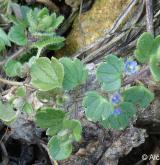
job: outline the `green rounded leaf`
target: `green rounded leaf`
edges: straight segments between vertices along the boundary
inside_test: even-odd
[[[18,45],[22,46],[27,44],[27,38],[25,34],[25,29],[23,25],[19,24],[15,25],[12,27],[11,28],[8,35],[10,40]]]
[[[43,108],[45,109],[41,109],[37,111],[36,116],[36,122],[37,126],[38,126],[42,128],[47,128],[51,127],[56,126],[62,123],[65,116],[65,112],[61,110],[58,110],[50,108]]]
[[[71,90],[78,86],[79,85],[83,84],[83,82],[84,84],[87,78],[87,72],[81,61],[77,59],[72,60],[66,57],[65,58],[61,58],[60,61],[63,64],[64,68],[64,79],[63,86],[65,90]]]
[[[150,61],[150,70],[153,77],[155,81],[160,81],[160,58],[157,56],[153,56]]]
[[[146,108],[153,100],[154,98],[154,94],[146,88],[143,86],[133,86],[135,87],[130,87],[130,88],[123,92],[124,101],[133,103],[133,104],[141,106],[142,108]]]
[[[97,73],[96,74],[97,79],[101,84],[102,82],[102,88],[108,92],[112,92],[118,90],[121,86],[121,78],[124,67],[124,65],[122,59],[120,59],[114,55],[109,55],[104,59],[106,60],[102,63],[100,65],[97,69]]]
[[[113,114],[106,120],[101,121],[100,123],[106,128],[110,128],[118,130],[121,130],[127,127],[129,124],[130,119],[136,114],[136,111],[134,105],[132,103],[124,102],[120,104],[118,108],[119,108],[121,109],[121,113],[119,114]]]
[[[5,64],[4,69],[6,74],[10,77],[20,76],[21,74],[22,68],[22,64],[18,61],[14,60],[10,60]]]
[[[146,63],[150,61],[149,60],[152,54],[154,42],[154,38],[152,34],[147,32],[146,32],[142,34],[139,38],[137,42],[136,50],[135,51],[135,55],[138,61],[142,63]]]
[[[13,107],[11,105],[7,104],[2,104],[1,100],[0,102],[0,120],[2,120],[4,122],[9,123],[13,121],[15,118],[16,120],[17,114],[17,112],[13,110]]]
[[[64,74],[63,66],[59,61],[54,58],[51,59],[51,62],[48,58],[44,57],[41,57],[35,61],[36,62],[31,65],[31,72],[30,70],[31,78],[32,78],[31,81],[32,85],[40,90],[44,91],[48,91],[57,88],[61,88],[62,86]]]
[[[46,135],[51,136],[53,136],[57,134],[61,129],[62,131],[63,126],[63,122],[58,122],[58,124],[55,124],[49,127],[46,132]]]
[[[5,45],[10,46],[11,46],[11,44],[7,35],[3,29],[1,27],[0,29],[0,40],[3,41]]]
[[[71,130],[71,132],[73,136],[73,140],[80,141],[82,132],[82,128],[81,123],[77,120],[64,120],[63,123],[63,129],[67,129]]]
[[[71,155],[72,151],[72,145],[70,141],[68,140],[69,141],[64,140],[64,141],[59,137],[57,136],[55,136],[50,139],[48,144],[49,152],[50,155],[53,160],[62,160],[67,158]]]
[[[101,120],[105,120],[106,119],[113,113],[114,109],[111,103],[107,101],[108,100],[98,94],[96,91],[90,91],[92,92],[88,92],[85,97],[83,101],[83,104],[85,108],[85,113],[88,119],[88,120],[96,122]]]

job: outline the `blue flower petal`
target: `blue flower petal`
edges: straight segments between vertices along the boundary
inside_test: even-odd
[[[123,111],[119,108],[115,108],[113,112],[113,115],[120,115],[122,112]]]
[[[120,100],[121,97],[119,93],[116,93],[111,96],[111,100],[112,104],[117,104],[121,101]]]
[[[132,75],[137,73],[139,69],[137,62],[132,60],[126,60],[125,65],[125,74],[128,75]]]

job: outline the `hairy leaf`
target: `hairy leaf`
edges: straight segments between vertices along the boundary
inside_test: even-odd
[[[154,98],[154,94],[146,88],[143,86],[133,86],[135,87],[131,87],[125,91],[124,90],[123,96],[125,101],[128,102],[132,102],[134,104],[141,106],[143,108],[145,108],[152,102]]]
[[[38,41],[33,43],[32,46],[33,47],[41,49],[46,47],[50,45],[57,44],[63,42],[65,40],[64,37],[56,36],[52,36],[54,37],[48,37],[42,38],[42,39]]]
[[[13,110],[13,107],[11,105],[7,104],[2,104],[1,100],[0,102],[0,120],[2,120],[4,122],[9,123],[13,121],[15,118],[16,120],[17,114],[17,112]]]
[[[85,113],[89,121],[90,120],[95,122],[103,120],[108,119],[109,116],[113,113],[114,109],[111,103],[108,102],[105,98],[101,96],[95,91],[90,91],[92,92],[88,92],[85,97],[83,101],[83,104],[85,108]]]
[[[101,84],[102,82],[102,88],[108,92],[112,92],[118,90],[121,86],[121,78],[122,72],[124,68],[124,65],[122,59],[120,59],[114,55],[111,54],[106,57],[104,62],[100,64],[101,65],[97,68],[97,72],[96,75],[97,79]]]
[[[82,128],[81,123],[77,120],[64,120],[63,125],[63,129],[67,129],[71,130],[73,136],[73,140],[80,141],[82,132]]]
[[[152,58],[151,56],[150,65],[150,70],[153,77],[155,81],[160,81],[160,58],[157,56],[153,56]]]
[[[150,59],[152,56],[156,56],[157,54],[158,53],[159,53],[158,49],[160,44],[160,36],[158,36],[154,39],[153,35],[150,33],[146,32],[142,34],[138,40],[135,52],[136,57],[139,62],[144,63],[148,63]]]
[[[78,86],[79,85],[83,84],[83,82],[84,84],[87,78],[87,72],[81,61],[77,59],[72,60],[66,57],[63,58],[61,58],[60,61],[63,65],[64,67],[64,79],[63,86],[65,90],[71,90]]]
[[[57,29],[63,21],[64,20],[64,16],[58,16],[57,18],[53,20],[52,27],[55,29]]]
[[[7,35],[3,29],[1,27],[0,30],[0,40],[2,40],[3,41],[5,45],[10,46],[11,46],[11,44]]]
[[[35,61],[36,62],[32,64],[31,69],[31,75],[32,79],[31,81],[34,87],[38,88],[39,90],[46,91],[51,90],[57,88],[61,88],[62,86],[63,81],[64,73],[63,67],[61,63],[59,63],[59,61],[54,58],[53,57],[51,61],[47,58],[45,57],[41,57]]]
[[[22,64],[18,61],[14,60],[10,60],[5,64],[4,68],[5,72],[9,77],[13,77],[18,76],[21,74],[22,66]]]
[[[49,141],[48,145],[50,156],[51,156],[53,160],[61,160],[65,159],[69,157],[72,151],[72,146],[71,141],[68,140],[67,142],[66,140],[64,141],[60,138],[57,136],[52,137]]]
[[[135,108],[133,104],[128,102],[124,102],[120,104],[118,108],[121,110],[120,113],[121,114],[114,114],[114,113],[106,120],[102,120],[100,123],[106,128],[110,128],[118,130],[121,130],[127,127],[129,124],[130,119],[134,116],[136,112]]]
[[[25,34],[25,30],[23,25],[18,24],[16,25],[15,25],[12,27],[11,28],[8,35],[9,35],[9,38],[10,40],[18,45],[22,46],[27,44],[27,38]]]
[[[43,108],[45,109],[41,109],[37,111],[36,116],[36,122],[37,126],[41,127],[42,128],[49,128],[55,126],[57,126],[62,123],[65,116],[65,112],[61,110],[58,110],[50,108]]]

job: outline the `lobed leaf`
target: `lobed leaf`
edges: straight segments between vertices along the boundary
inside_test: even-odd
[[[17,114],[17,112],[13,110],[13,107],[9,104],[2,104],[1,100],[0,103],[0,120],[2,120],[4,122],[9,123],[13,121],[15,118],[16,120]]]
[[[134,116],[136,112],[135,108],[133,104],[128,102],[124,102],[120,104],[119,107],[121,109],[121,113],[119,114],[112,114],[108,119],[104,120],[103,119],[100,123],[106,128],[110,128],[118,130],[121,130],[127,127],[129,124],[130,119]]]
[[[72,152],[72,146],[71,141],[68,140],[68,141],[65,140],[64,142],[60,137],[56,136],[53,136],[49,141],[48,145],[50,156],[51,156],[53,160],[62,160],[68,158]]]
[[[31,66],[31,81],[32,85],[40,90],[44,91],[48,91],[57,88],[61,88],[62,86],[64,74],[64,70],[62,65],[59,61],[54,58],[53,57],[50,61],[48,58],[44,57],[39,57]]]
[[[62,123],[65,116],[65,112],[64,111],[50,108],[45,108],[38,110],[36,114],[36,122],[37,126],[41,127],[42,128],[46,128],[55,127]]]
[[[23,46],[27,44],[27,38],[25,34],[25,29],[23,25],[19,24],[12,26],[10,30],[8,35],[10,40],[18,45]]]
[[[3,68],[4,68],[6,74],[10,77],[20,76],[21,75],[22,65],[19,61],[13,60],[9,60],[5,65]]]
[[[123,93],[124,101],[134,103],[132,104],[138,105],[143,108],[145,108],[152,102],[154,98],[154,94],[146,88],[143,86],[134,86],[132,87],[131,87],[125,91]]]
[[[105,91],[110,92],[112,92],[118,90],[121,86],[121,78],[124,67],[123,61],[114,55],[111,54],[106,57],[104,62],[100,64],[101,65],[97,68],[97,72],[96,75],[97,79],[101,84],[102,82],[102,87]]]
[[[79,85],[83,84],[83,82],[84,84],[87,78],[87,72],[81,61],[77,59],[72,60],[66,57],[63,58],[61,58],[60,61],[63,65],[64,69],[64,77],[63,86],[64,90],[71,90],[78,86]]]
[[[99,121],[108,119],[111,114],[113,113],[114,109],[111,103],[107,101],[104,97],[100,96],[96,91],[90,91],[92,92],[87,92],[85,97],[83,101],[83,105],[85,108],[85,113],[88,119],[88,120],[96,122]]]
[[[10,46],[11,46],[11,44],[9,40],[8,36],[5,31],[1,28],[0,29],[0,40],[3,41],[5,45]]]
[[[157,56],[153,56],[152,58],[151,56],[150,65],[150,70],[153,77],[155,81],[160,81],[160,58]]]
[[[64,120],[63,123],[63,129],[67,129],[71,130],[71,134],[73,135],[73,140],[80,141],[82,132],[82,128],[81,123],[77,120]]]
[[[32,46],[33,47],[41,49],[54,44],[58,44],[64,41],[65,40],[64,37],[56,36],[52,36],[54,37],[46,37],[38,41],[33,43]]]
[[[137,42],[136,50],[135,51],[135,55],[138,61],[142,63],[146,63],[150,61],[149,60],[152,54],[154,42],[154,38],[152,34],[147,32],[146,32],[142,34],[139,38]]]

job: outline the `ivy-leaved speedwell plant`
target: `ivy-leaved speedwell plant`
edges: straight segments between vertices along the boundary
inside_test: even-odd
[[[64,38],[56,34],[56,29],[59,27],[63,20],[63,16],[56,16],[56,13],[50,14],[47,8],[39,9],[38,8],[32,9],[26,6],[20,6],[14,3],[11,4],[22,14],[18,15],[14,13],[11,15],[7,15],[7,19],[11,24],[8,34],[4,29],[0,28],[0,51],[2,52],[13,44],[30,49],[36,48],[37,52],[34,57],[30,58],[27,62],[23,63],[19,60],[7,60],[3,67],[4,73],[9,77],[15,78],[20,77],[27,80],[23,82],[5,80],[0,78],[0,81],[12,85],[16,86],[15,96],[6,103],[3,101],[0,102],[0,119],[7,124],[9,124],[14,121],[19,113],[24,112],[30,116],[35,121],[37,126],[46,129],[46,133],[49,137],[48,148],[50,156],[54,160],[60,160],[68,158],[72,152],[72,141],[80,141],[82,133],[82,127],[80,121],[71,118],[69,113],[64,109],[64,105],[69,96],[67,95],[70,91],[74,91],[77,96],[81,85],[86,83],[88,76],[87,70],[83,64],[79,59],[73,59],[66,57],[58,59],[54,57],[50,58],[46,57],[41,57],[42,51],[45,48],[56,50],[62,47],[63,45]],[[96,80],[101,85],[101,89],[99,91],[92,91],[86,92],[83,101],[83,106],[85,110],[86,119],[100,124],[105,128],[120,130],[125,129],[136,115],[136,110],[143,110],[150,105],[154,98],[154,93],[142,83],[129,84],[125,85],[125,78],[134,76],[139,74],[141,67],[141,65],[137,63],[148,64],[151,73],[157,85],[159,85],[160,77],[159,59],[160,59],[159,49],[160,41],[159,37],[154,38],[150,33],[145,33],[138,39],[135,55],[137,61],[131,57],[126,59],[120,58],[113,54],[106,55],[103,62],[98,65],[96,71]],[[42,104],[38,109],[35,110],[28,97],[31,93],[33,89],[35,96]],[[24,75],[23,68],[27,66],[27,74]],[[17,108],[17,112],[13,110]]]

